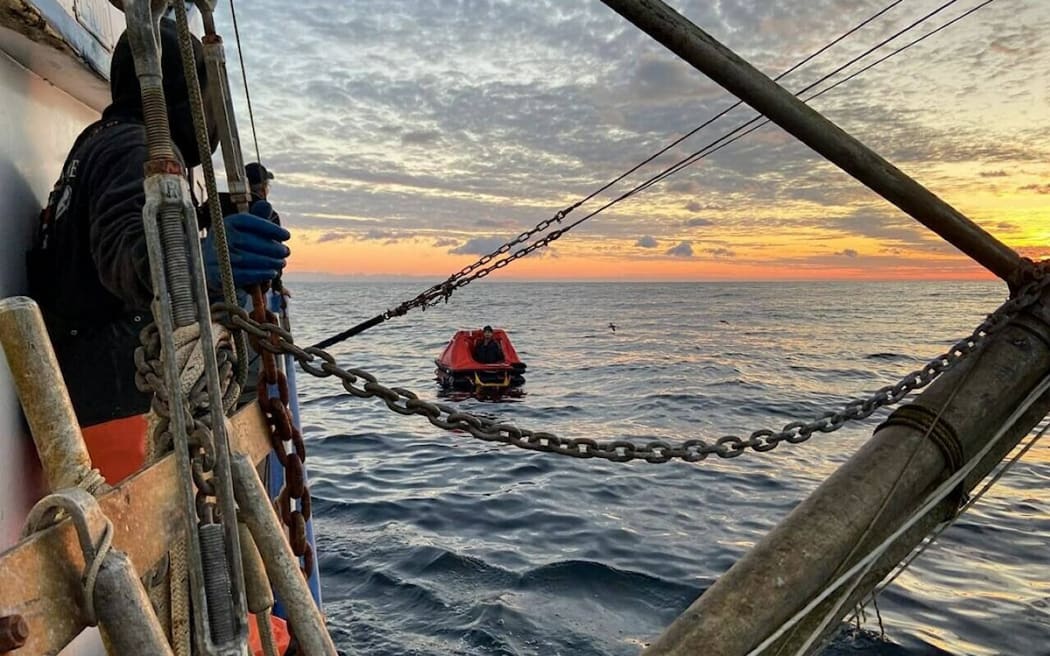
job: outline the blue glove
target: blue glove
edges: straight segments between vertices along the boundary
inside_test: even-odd
[[[235,285],[241,288],[270,281],[284,268],[291,250],[282,243],[290,238],[290,232],[269,220],[273,212],[271,204],[261,200],[252,204],[250,213],[238,213],[224,217],[226,233]],[[204,264],[209,287],[216,291],[221,290],[221,278],[213,232],[209,231],[208,235],[202,242]]]

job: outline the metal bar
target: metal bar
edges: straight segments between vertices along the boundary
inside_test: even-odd
[[[325,626],[323,617],[315,604],[309,588],[300,570],[299,562],[285,538],[285,533],[255,468],[246,457],[238,455],[233,457],[231,464],[239,509],[239,516],[249,528],[263,557],[267,573],[279,596],[286,607],[294,634],[301,644],[304,653],[314,656],[336,656],[337,652]]]
[[[701,596],[645,651],[646,656],[680,656],[697,653],[715,653],[729,656],[746,655],[882,541],[916,511],[930,490],[965,463],[976,459],[1001,426],[1010,425],[1000,442],[983,458],[961,487],[971,489],[1050,409],[1050,395],[1044,394],[1027,412],[1011,423],[1011,417],[1050,369],[1050,293],[1044,293],[1039,304],[1013,320],[959,366],[943,374],[914,403],[896,412],[939,419],[930,422],[940,434],[952,436],[957,449],[946,448],[930,437],[935,431],[923,425],[890,422]],[[957,505],[944,501],[893,543],[891,549],[857,580],[806,615],[797,626],[767,648],[762,654],[812,653],[821,643],[812,634],[827,635],[838,626],[836,622],[938,523],[951,516]]]
[[[94,496],[79,488],[67,488],[44,497],[31,510],[26,521],[26,532],[33,534],[54,524],[62,511],[62,522],[75,528],[79,544],[73,553],[56,554],[55,561],[67,561],[69,565],[83,563],[83,568],[66,574],[80,591],[75,597],[80,603],[78,614],[101,629],[111,652],[122,654],[155,654],[159,656],[171,656],[171,651],[152,605],[128,555],[110,546],[114,528]]]
[[[198,7],[201,11],[205,30],[203,42],[208,75],[208,90],[214,115],[218,128],[227,182],[231,201],[240,213],[248,211],[251,198],[246,176],[243,154],[239,139],[232,97],[229,85],[224,47],[222,37],[217,34],[212,10],[198,2]]]
[[[673,52],[817,152],[1013,286],[1019,285],[1027,264],[1014,250],[996,239],[947,203],[789,92],[660,0],[601,0],[608,6]]]
[[[56,554],[74,554],[79,552],[77,533],[71,523],[65,522],[26,538],[0,554],[0,597],[4,609],[20,612],[29,626],[29,638],[24,648],[25,654],[57,654],[85,627],[78,609],[79,590],[76,583],[82,572],[75,559],[55,558]],[[137,572],[149,572],[164,557],[181,529],[185,511],[175,492],[179,484],[174,456],[167,456],[154,465],[122,482],[99,496],[100,509],[114,523],[113,546],[129,555]],[[260,462],[270,450],[268,428],[258,406],[253,404],[236,414],[231,421],[231,435],[235,451],[244,454],[253,462]]]
[[[128,556],[119,551],[111,550],[105,558],[99,571],[94,591],[95,606],[97,610],[99,623],[110,652],[116,654],[147,654],[159,656],[171,656],[172,652],[146,592]]]
[[[209,301],[206,290],[206,284],[200,240],[188,239],[191,277],[197,305],[197,321],[200,328],[200,343],[204,357],[215,460],[212,470],[218,505],[222,513],[226,566],[229,572],[235,631],[240,640],[247,640],[248,633],[247,614],[242,563],[236,518],[236,508],[229,464],[231,452],[225,417]],[[197,219],[195,211],[186,193],[184,209],[184,230],[191,235],[197,227]]]
[[[97,470],[93,469],[66,387],[39,308],[29,297],[11,297],[0,301],[0,339],[50,490],[80,487],[96,495],[109,489]]]

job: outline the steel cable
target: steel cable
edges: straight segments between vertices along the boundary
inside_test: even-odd
[[[327,348],[384,322],[392,317],[402,315],[414,307],[426,308],[448,299],[454,291],[548,245],[576,227],[612,207],[690,166],[771,122],[760,115],[742,124],[584,216],[511,253],[510,249],[561,222],[570,212],[590,200],[739,106],[743,101],[738,101],[589,195],[557,213],[448,278],[395,307],[314,344],[318,348]],[[795,93],[800,95],[809,91],[958,2],[949,0]],[[994,1],[986,0],[981,4],[824,89],[803,99],[808,102],[834,89],[952,25]],[[884,14],[900,2],[894,2],[819,49],[774,79],[778,81]]]

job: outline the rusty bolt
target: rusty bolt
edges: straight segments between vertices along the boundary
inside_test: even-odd
[[[23,646],[29,637],[29,625],[21,615],[13,615],[0,617],[0,653],[5,653],[16,650]]]

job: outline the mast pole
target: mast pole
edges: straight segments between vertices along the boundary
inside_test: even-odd
[[[608,6],[680,57],[827,159],[943,238],[1016,289],[1030,265],[1008,246],[999,241],[961,213],[858,140],[850,135],[660,0],[601,0]]]

